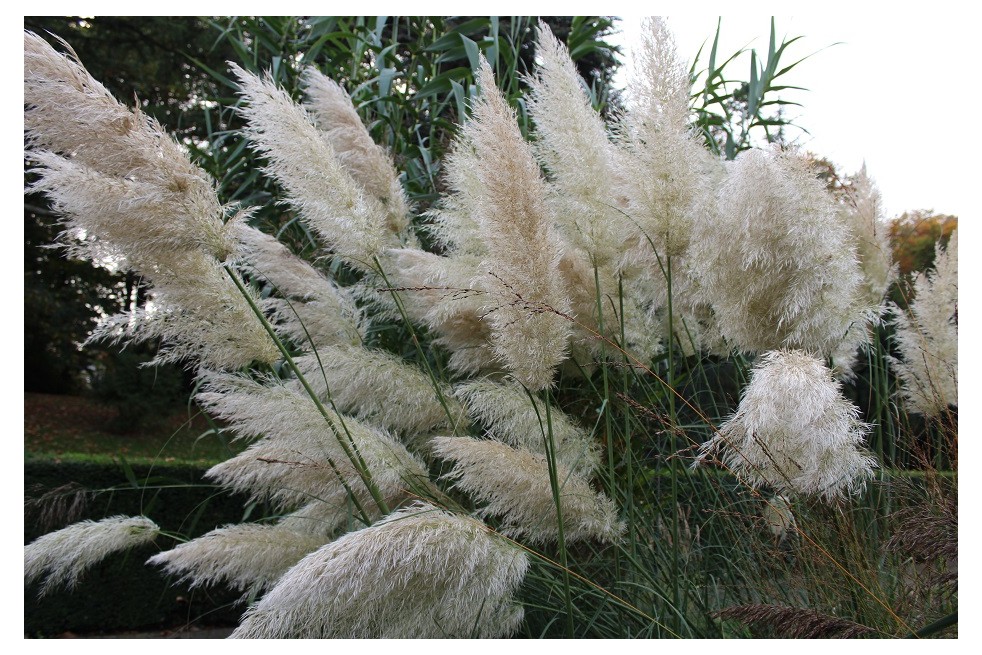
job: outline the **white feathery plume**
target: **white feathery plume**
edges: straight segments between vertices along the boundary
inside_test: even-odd
[[[500,383],[489,380],[475,380],[456,387],[455,394],[470,416],[485,427],[487,437],[530,452],[545,454],[545,437],[547,429],[546,403],[531,396],[516,384]],[[549,411],[553,441],[558,462],[581,475],[588,476],[595,470],[599,463],[598,447],[594,439],[568,416],[557,408],[550,406]]]
[[[256,361],[270,364],[280,359],[280,352],[245,299],[229,278],[229,274],[217,260],[197,249],[165,256],[162,252],[152,268],[140,270],[153,282],[153,299],[146,307],[129,314],[121,314],[103,321],[93,332],[88,341],[106,340],[111,342],[161,340],[162,344],[153,363],[188,361],[207,368],[222,370],[235,370]],[[258,305],[259,300],[250,288],[244,287]]]
[[[490,532],[486,526],[471,518],[450,514],[422,502],[398,511],[377,524],[346,535],[307,556],[287,572],[270,592],[247,612],[232,638],[490,638],[510,636],[518,629],[523,617],[523,609],[513,600],[528,567],[526,552]]]
[[[342,164],[354,180],[372,196],[378,199],[386,209],[389,231],[402,235],[404,239],[409,238],[409,204],[390,155],[385,149],[374,142],[358,114],[347,92],[337,83],[312,67],[305,69],[303,76],[304,90],[307,97],[306,107],[319,129],[325,133]]]
[[[688,123],[690,83],[687,64],[677,54],[674,39],[663,20],[658,17],[649,17],[644,24],[640,51],[636,54],[635,67],[628,89],[632,109],[623,115],[619,126],[622,142],[620,168],[631,173],[624,188],[628,201],[629,223],[635,227],[631,246],[623,253],[622,268],[628,272],[642,267],[657,276],[667,257],[678,258],[686,253],[692,230],[693,212],[698,200],[711,190],[707,182],[712,180],[711,169],[720,164],[708,152]],[[673,278],[683,272],[673,269]]]
[[[276,290],[284,298],[268,298],[261,303],[277,324],[280,332],[300,344],[319,346],[334,345],[359,345],[367,328],[367,320],[349,293],[335,284],[314,267],[295,255],[275,238],[238,221],[231,231],[238,244],[237,254],[242,267],[274,286]]]
[[[957,232],[953,232],[945,249],[936,243],[935,271],[916,275],[914,283],[914,297],[908,314],[898,307],[891,307],[896,327],[896,342],[903,359],[890,359],[902,383],[902,393],[910,409],[927,417],[943,416],[949,406],[958,406],[958,273]]]
[[[480,175],[480,160],[468,133],[465,129],[458,136],[444,160],[443,173],[444,183],[448,190],[434,207],[424,214],[431,222],[426,229],[445,250],[455,256],[468,256],[483,259],[487,252],[487,247],[482,238],[480,225],[476,217],[481,205],[484,190]]]
[[[292,566],[325,543],[325,538],[285,529],[278,525],[239,524],[221,527],[150,558],[146,564],[162,566],[167,575],[181,575],[181,581],[189,581],[192,587],[223,583],[242,591],[254,586],[269,588]]]
[[[384,498],[400,498],[420,480],[427,480],[426,467],[389,433],[328,410],[327,420],[305,394],[269,379],[263,384],[240,375],[206,374],[202,376],[205,390],[196,397],[201,406],[228,424],[240,438],[257,439],[246,451],[210,469],[205,476],[232,490],[247,493],[285,507],[303,504],[318,499],[341,506],[347,495],[345,483],[363,505],[371,501],[367,486],[342,444],[363,461],[369,475]]]
[[[867,316],[868,321],[856,321],[850,327],[845,337],[831,354],[837,376],[846,381],[856,376],[853,369],[858,358],[860,350],[868,347],[872,338],[871,325],[879,320],[887,308],[884,299],[889,287],[897,277],[898,269],[893,262],[886,223],[882,219],[882,206],[880,194],[864,165],[848,189],[848,195],[841,209],[844,219],[850,230],[862,275],[862,281],[856,299],[855,314]]]
[[[863,300],[870,306],[879,307],[891,284],[896,280],[898,269],[892,260],[892,252],[889,240],[887,225],[883,220],[881,195],[864,164],[849,188],[845,211],[846,220],[852,232],[863,277]]]
[[[84,571],[113,553],[152,542],[159,532],[158,526],[146,517],[115,516],[98,521],[83,521],[40,537],[25,547],[25,582],[31,582],[44,576],[39,595],[44,595],[63,584],[70,588],[75,586],[79,577]]]
[[[827,500],[862,491],[876,464],[875,459],[864,449],[864,439],[870,427],[859,420],[859,409],[842,396],[839,383],[835,381],[830,370],[819,359],[800,351],[773,351],[765,354],[754,368],[737,410],[719,429],[718,434],[702,445],[697,464],[720,452],[725,466],[750,486],[770,485],[778,494],[815,495]]]
[[[441,392],[447,407],[442,404],[429,377],[416,367],[387,351],[365,349],[359,346],[320,347],[316,353],[296,358],[296,363],[316,394],[323,400],[332,402],[338,411],[410,437],[441,427],[454,428],[462,419],[462,409],[446,385],[441,385]]]
[[[839,343],[854,323],[863,323],[870,317],[858,311],[856,301],[862,279],[851,236],[829,194],[814,177],[802,159],[790,152],[776,153],[750,149],[729,164],[727,179],[718,190],[715,202],[700,210],[690,249],[690,266],[698,277],[702,296],[713,307],[720,330],[732,347],[748,352],[795,348],[828,355]]]
[[[37,181],[29,188],[47,194],[66,227],[66,235],[77,239],[68,249],[74,255],[135,270],[153,284],[153,304],[132,314],[113,317],[98,328],[93,338],[146,340],[160,337],[168,341],[156,362],[200,357],[206,366],[236,369],[255,360],[270,363],[279,359],[279,351],[221,265],[235,246],[222,219],[225,212],[206,173],[192,164],[185,152],[150,119],[121,105],[75,61],[59,54],[35,34],[25,35],[25,124]]]
[[[67,222],[70,230],[83,230],[120,248],[128,258],[161,250],[200,248],[223,261],[231,247],[224,230],[223,211],[215,193],[213,180],[190,160],[183,148],[166,134],[156,121],[119,103],[74,57],[61,55],[36,34],[24,32],[24,79],[25,135],[42,179],[35,187],[50,194],[57,203],[73,209]]]
[[[372,270],[372,260],[389,247],[399,247],[399,241],[389,228],[389,217],[381,202],[361,188],[349,174],[327,136],[315,127],[308,113],[270,80],[256,76],[232,64],[232,70],[239,79],[240,93],[247,103],[239,109],[249,123],[245,131],[255,150],[269,159],[265,171],[287,191],[287,203],[297,211],[301,219],[317,233],[328,247],[350,265],[366,271]]]
[[[454,469],[445,477],[455,481],[454,485],[484,505],[479,510],[481,516],[496,516],[503,522],[499,530],[502,534],[540,544],[555,541],[559,533],[559,519],[550,481],[549,466],[545,456],[516,448],[500,442],[462,437],[435,437],[430,442],[436,455],[455,464]],[[618,539],[624,530],[613,502],[601,493],[595,492],[584,478],[557,462],[556,468],[565,542],[569,543],[576,540],[595,539],[609,543]]]
[[[630,123],[635,127],[644,127],[649,130],[667,130],[684,131],[688,125],[691,82],[687,63],[679,56],[673,34],[662,17],[653,16],[645,18],[642,24],[642,38],[640,47],[633,55],[633,67],[627,88],[631,110]]]
[[[482,185],[475,216],[488,251],[483,262],[480,283],[487,291],[485,320],[491,325],[493,349],[508,371],[531,390],[537,391],[552,385],[555,368],[566,358],[570,330],[569,301],[557,270],[562,248],[553,227],[554,219],[545,202],[546,188],[530,146],[520,134],[513,111],[496,85],[490,65],[482,58],[478,80],[483,93],[473,106],[472,120],[462,128],[466,138],[473,146],[478,159],[478,177]]]
[[[554,211],[565,236],[574,246],[583,250],[594,265],[601,267],[615,265],[621,253],[627,221],[621,208],[620,188],[624,182],[615,166],[615,148],[608,138],[605,124],[584,93],[581,80],[565,46],[554,36],[546,23],[540,21],[537,29],[536,74],[530,81],[531,94],[528,100],[528,110],[536,125],[536,152],[550,174]]]
[[[471,255],[460,255],[445,257],[417,249],[394,249],[386,252],[385,269],[389,282],[397,288],[405,310],[410,320],[426,327],[438,336],[434,343],[447,349],[450,354],[448,368],[454,372],[471,374],[498,368],[490,343],[491,333],[488,324],[482,319],[485,300],[483,291],[474,288],[473,279],[481,260]]]

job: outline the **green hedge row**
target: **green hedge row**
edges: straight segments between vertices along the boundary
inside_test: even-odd
[[[105,458],[26,459],[25,464],[25,544],[50,531],[83,519],[95,520],[115,515],[146,515],[167,531],[194,537],[221,525],[242,521],[246,499],[223,493],[201,480],[206,467],[199,463],[115,463]],[[25,585],[25,635],[29,637],[53,636],[69,631],[75,633],[161,629],[188,625],[234,625],[245,608],[239,593],[223,589],[189,589],[187,584],[177,585],[157,569],[144,565],[148,557],[175,544],[173,538],[160,536],[153,545],[112,556],[83,575],[75,590],[61,589],[38,598],[39,585]]]

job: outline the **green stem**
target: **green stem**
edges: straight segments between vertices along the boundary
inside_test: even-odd
[[[347,440],[351,441],[350,445],[346,442],[331,416],[294,361],[288,350],[276,334],[273,328],[228,263],[222,265],[237,288],[249,305],[297,378],[323,417],[362,480],[382,514],[388,514],[390,510],[373,479],[350,434],[345,430]],[[328,461],[355,505],[363,515],[364,520],[370,522],[366,513],[334,463],[329,457]]]
[[[551,415],[551,400],[549,390],[546,387],[544,400],[545,410],[546,428],[543,432],[544,444],[552,494],[556,508],[559,558],[563,573],[563,589],[567,620],[567,638],[574,638],[573,608],[571,594],[570,577],[568,567],[568,555],[565,543],[563,511],[561,505],[560,484],[557,468],[557,463]],[[538,408],[533,395],[526,389],[530,401],[538,415]],[[539,418],[541,425],[541,414]]]
[[[676,427],[678,423],[677,419],[675,398],[674,363],[673,354],[674,344],[672,269],[672,256],[666,256],[667,276],[668,329],[667,352],[668,357],[667,362],[668,366],[666,380],[668,387],[670,442],[671,446],[669,464],[671,473],[672,507],[672,562],[673,600],[676,607],[680,605],[679,554],[679,537],[680,533],[679,518],[678,485],[678,475],[674,457],[678,449]]]

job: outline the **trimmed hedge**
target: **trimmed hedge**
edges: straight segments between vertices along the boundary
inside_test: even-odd
[[[25,462],[25,544],[50,531],[80,520],[99,519],[115,515],[146,515],[167,531],[193,537],[224,524],[242,522],[246,498],[228,495],[201,480],[207,466],[200,463],[115,463],[107,458],[68,457],[55,459],[28,458]],[[161,535],[153,545],[112,556],[83,574],[75,590],[60,589],[39,599],[37,584],[25,586],[25,637],[53,636],[68,631],[75,633],[162,629],[190,624],[207,625],[234,625],[244,609],[240,593],[222,589],[189,589],[187,584],[177,585],[160,571],[144,564],[148,557],[175,544],[173,539]],[[79,487],[99,493],[84,496],[86,502],[74,503],[82,497]],[[62,487],[56,498],[41,496]],[[64,489],[66,483],[73,483],[72,489]]]

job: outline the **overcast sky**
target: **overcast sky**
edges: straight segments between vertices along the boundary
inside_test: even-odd
[[[976,20],[950,13],[857,15],[846,11],[829,11],[823,16],[776,16],[777,38],[803,36],[787,49],[782,65],[812,55],[787,75],[787,83],[810,89],[805,92],[786,92],[786,98],[802,103],[788,114],[811,134],[798,134],[800,145],[835,162],[843,173],[856,172],[864,161],[883,194],[887,218],[911,209],[931,209],[965,218],[978,213],[976,130],[973,114],[978,111],[974,81],[969,79],[970,45],[978,36],[969,33]],[[718,60],[744,47],[755,48],[766,57],[770,22],[769,15],[723,17]],[[709,40],[701,60],[705,68],[718,17],[685,15],[667,17],[683,57],[691,59],[704,41]],[[622,16],[618,41],[629,47],[637,41],[641,23],[640,16]],[[749,80],[749,55],[730,72]]]

